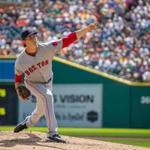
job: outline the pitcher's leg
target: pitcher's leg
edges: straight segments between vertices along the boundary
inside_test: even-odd
[[[48,93],[44,96],[45,98],[45,115],[47,123],[48,129],[49,129],[49,133],[52,135],[57,134],[58,130],[57,120],[56,119],[54,109],[54,103],[53,96],[52,92],[48,91],[50,92],[46,92]]]
[[[24,121],[20,123],[15,127],[14,132],[19,132],[27,128],[36,124],[37,122],[41,117],[42,116],[43,116],[44,112],[43,108],[44,110],[44,105],[42,100],[39,100],[36,104],[36,108],[35,109],[30,116],[27,116]]]
[[[27,127],[34,126],[44,114],[44,104],[43,99],[42,99],[39,97],[38,96],[36,104],[36,108],[34,110],[29,117],[28,115],[25,120],[26,120],[26,123]]]
[[[36,97],[37,102],[36,103],[36,107],[30,116],[27,116],[24,121],[20,123],[15,127],[14,132],[19,132],[27,128],[28,127],[35,125],[38,121],[44,114],[44,104],[43,97],[33,85],[28,84],[27,88],[28,87],[31,91],[33,95],[34,94]]]
[[[54,104],[53,95],[51,91],[51,87],[49,86],[48,86],[41,84],[35,84],[37,85],[27,82],[27,85],[37,97],[38,100],[40,98],[43,103],[43,112],[45,116],[47,124],[50,134],[56,134],[57,132],[57,128],[58,128],[56,119],[54,111]],[[29,125],[32,124],[32,120],[28,119],[28,123]]]

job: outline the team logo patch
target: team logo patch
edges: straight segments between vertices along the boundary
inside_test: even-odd
[[[53,42],[52,44],[55,48],[58,44],[57,42]]]

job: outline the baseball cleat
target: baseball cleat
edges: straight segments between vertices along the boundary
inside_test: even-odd
[[[27,129],[26,123],[24,122],[22,122],[16,126],[14,130],[15,133],[19,132],[25,129]]]
[[[57,134],[55,134],[52,136],[48,135],[46,139],[46,142],[53,142],[62,143],[66,143],[66,141],[61,138],[62,137]]]

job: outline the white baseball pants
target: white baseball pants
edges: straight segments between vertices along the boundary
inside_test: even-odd
[[[31,115],[26,117],[26,123],[27,127],[29,127],[35,125],[38,121],[43,115],[45,116],[49,132],[51,135],[56,134],[57,134],[57,131],[58,127],[57,122],[54,111],[54,101],[52,91],[52,81],[47,84],[44,84],[32,83],[28,81],[25,81],[25,84],[26,86],[36,98],[36,107],[32,113]]]

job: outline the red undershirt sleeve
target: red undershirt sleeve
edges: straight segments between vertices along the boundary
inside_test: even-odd
[[[22,81],[22,75],[19,75],[15,74],[15,83],[21,83]]]
[[[67,36],[62,39],[62,48],[68,47],[68,46],[77,40],[77,36],[75,32],[70,33],[68,36]]]

